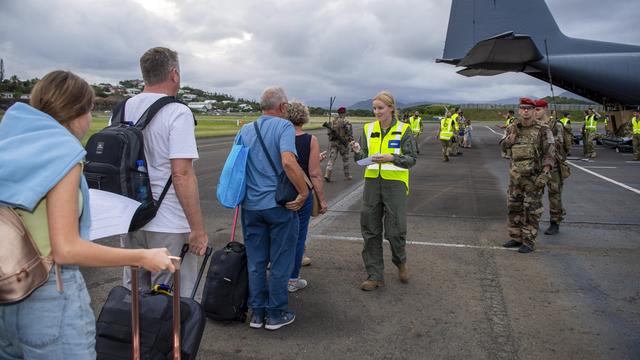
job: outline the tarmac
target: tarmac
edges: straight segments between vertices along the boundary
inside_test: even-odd
[[[443,163],[434,124],[430,122],[420,140],[420,156],[411,171],[408,211],[408,262],[411,278],[409,284],[401,284],[385,244],[385,287],[366,293],[358,287],[366,277],[361,257],[362,241],[359,224],[363,170],[351,162],[353,181],[342,179],[340,158],[334,168],[333,182],[324,184],[330,212],[311,221],[306,255],[312,258],[312,265],[303,268],[301,276],[310,282],[308,287],[290,295],[290,307],[296,311],[296,322],[277,331],[250,329],[247,323],[223,323],[207,320],[198,359],[640,359],[640,163],[632,161],[632,155],[597,146],[598,157],[592,162],[579,159],[583,149],[577,145],[572,148],[572,176],[566,180],[563,199],[567,215],[556,236],[543,235],[548,224],[548,203],[545,198],[545,210],[535,253],[523,255],[500,246],[508,239],[506,225],[506,198],[508,161],[500,157],[498,144],[502,131],[491,123],[473,123],[473,147]],[[233,210],[221,207],[215,198],[216,184],[233,137],[199,140],[200,159],[196,163],[203,212],[214,250],[229,242]],[[96,317],[110,289],[121,282],[121,269],[83,269]],[[314,130],[323,150],[328,149],[325,130]],[[353,127],[358,136],[362,130],[361,125]],[[241,241],[240,225],[236,239]]]

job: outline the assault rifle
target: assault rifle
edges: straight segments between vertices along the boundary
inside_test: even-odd
[[[349,142],[342,137],[336,130],[332,128],[330,123],[328,122],[324,122],[322,126],[328,129],[328,133],[330,141],[337,141],[341,144],[346,147],[348,147],[349,143]]]

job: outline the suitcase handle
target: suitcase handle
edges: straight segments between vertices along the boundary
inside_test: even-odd
[[[209,258],[213,251],[211,246],[207,246],[202,264],[199,270],[194,287],[190,296],[191,299],[194,299],[202,277],[207,263]],[[182,248],[179,260],[183,261],[189,249],[189,244],[185,243]],[[173,291],[173,284],[170,289]],[[174,277],[175,280],[175,274]]]
[[[174,278],[173,307],[173,360],[181,360],[181,351],[180,336],[181,332],[180,301],[180,272],[181,258],[179,257],[171,256],[169,257],[175,268]],[[131,289],[132,293],[131,297],[132,307],[132,360],[140,360],[140,332],[139,309],[138,271],[138,267],[131,266]]]

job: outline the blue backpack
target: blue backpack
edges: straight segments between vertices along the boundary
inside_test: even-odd
[[[248,156],[248,147],[244,146],[240,136],[238,136],[236,143],[233,145],[222,170],[217,186],[216,195],[220,204],[227,208],[234,208],[243,202],[246,191],[246,167]]]

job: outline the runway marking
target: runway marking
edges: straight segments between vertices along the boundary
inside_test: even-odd
[[[406,241],[407,244],[425,246],[445,247],[454,248],[462,248],[481,249],[504,250],[511,250],[500,246],[488,246],[470,245],[462,244],[442,243],[432,242],[410,241]],[[361,237],[340,236],[318,235],[311,235],[311,239],[326,240],[332,240],[352,242],[363,242],[363,238]],[[388,243],[387,239],[382,242]]]
[[[618,167],[604,166],[584,166],[584,168],[601,169],[615,169]]]
[[[627,163],[637,164],[640,165],[640,161],[624,161]]]
[[[490,127],[488,126],[483,126],[488,129],[495,134],[499,136],[504,136],[504,133],[499,133],[495,131]]]
[[[574,162],[568,161],[567,162],[567,163],[577,168],[586,172],[602,179],[616,185],[640,195],[640,190],[639,190],[627,185],[604,176],[573,163]]]

